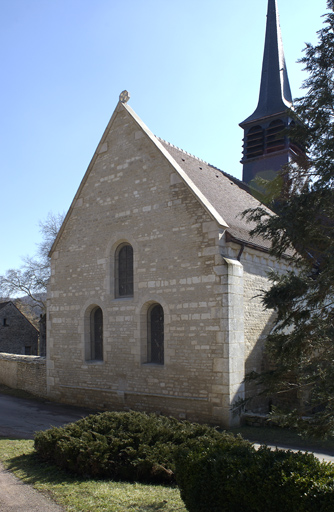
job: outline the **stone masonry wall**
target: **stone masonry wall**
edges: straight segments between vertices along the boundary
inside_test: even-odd
[[[30,353],[29,355],[38,355],[38,331],[20,312],[10,301],[7,305],[0,309],[0,352],[20,354],[24,355],[28,350]]]
[[[260,372],[265,369],[264,347],[266,338],[273,326],[274,318],[274,311],[267,310],[263,307],[262,300],[263,292],[269,289],[270,283],[267,273],[272,269],[282,273],[287,271],[288,267],[284,260],[279,262],[270,256],[268,253],[259,251],[253,248],[245,247],[240,258],[240,262],[243,266],[244,308],[244,336],[245,344],[244,348],[245,366],[244,370],[246,374],[253,371]],[[268,405],[266,399],[257,399],[252,401],[250,410],[257,412],[268,412]],[[240,250],[240,245],[230,243],[226,254],[236,257]],[[249,396],[254,395],[254,389],[248,382],[245,388],[245,396]]]
[[[219,244],[221,236],[218,227],[161,153],[125,112],[119,112],[107,137],[103,141],[71,209],[71,213],[52,257],[52,275],[49,289],[48,310],[48,389],[51,397],[61,401],[104,408],[133,409],[160,412],[178,417],[224,424],[230,393],[225,379],[230,370],[226,347],[230,341],[220,332],[226,310],[222,299],[228,288],[228,278]],[[114,256],[116,248],[125,240],[134,248],[134,297],[117,299],[114,292]],[[164,309],[165,332],[165,363],[161,365],[147,364],[147,311],[153,303],[160,303]],[[103,310],[104,361],[88,361],[85,355],[89,337],[89,313],[95,305]]]
[[[46,397],[46,359],[36,356],[28,356],[0,353],[0,383],[12,388],[27,391],[37,396]]]

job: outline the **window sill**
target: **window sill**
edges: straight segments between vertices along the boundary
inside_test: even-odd
[[[163,364],[158,363],[146,362],[141,364],[143,365],[141,366],[151,367],[164,368],[165,366],[164,362]]]

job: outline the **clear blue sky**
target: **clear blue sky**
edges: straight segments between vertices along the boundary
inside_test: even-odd
[[[155,134],[239,178],[241,174],[242,131],[237,124],[253,112],[257,104],[260,81],[267,6],[266,0],[0,0],[1,109],[0,126],[1,230],[0,275],[10,268],[20,267],[22,256],[34,254],[40,238],[38,223],[46,218],[48,212],[61,213],[67,211],[123,89],[131,93],[130,105]],[[306,42],[316,43],[316,31],[322,27],[321,15],[326,12],[326,0],[278,0],[285,54],[293,97],[301,95],[299,87],[306,76],[297,61]]]

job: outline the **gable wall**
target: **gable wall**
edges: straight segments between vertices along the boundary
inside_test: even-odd
[[[125,111],[120,111],[117,116],[107,137],[100,146],[100,152],[79,195],[52,258],[52,275],[49,292],[48,315],[48,385],[50,395],[59,400],[98,407],[140,409],[166,413],[195,420],[220,422],[223,405],[226,409],[228,361],[221,329],[224,314],[223,297],[227,281],[223,258],[220,253],[218,227],[184,184],[171,166]],[[163,366],[146,364],[146,311],[152,301],[163,305],[165,318],[165,362]],[[134,298],[115,299],[113,285],[115,248],[122,241],[129,241],[134,249]],[[104,325],[104,362],[85,362],[85,314],[94,303],[102,308]]]

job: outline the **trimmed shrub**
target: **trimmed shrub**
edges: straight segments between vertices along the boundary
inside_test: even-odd
[[[179,449],[191,448],[199,443],[207,449],[219,439],[229,445],[237,444],[251,446],[248,442],[239,437],[226,433],[219,433],[216,429],[203,425],[181,422],[173,418],[133,412],[105,412],[100,414],[90,416],[61,428],[53,428],[46,431],[37,433],[35,439],[35,448],[39,456],[45,460],[51,461],[71,472],[83,476],[98,478],[109,478],[119,480],[161,483],[167,484],[175,482],[175,455]]]
[[[252,446],[231,444],[216,440],[208,447],[199,443],[191,449],[181,449],[176,459],[176,476],[182,498],[189,512],[314,512],[332,512],[334,508],[334,465],[321,462],[311,454],[271,449],[262,446],[257,452]]]

